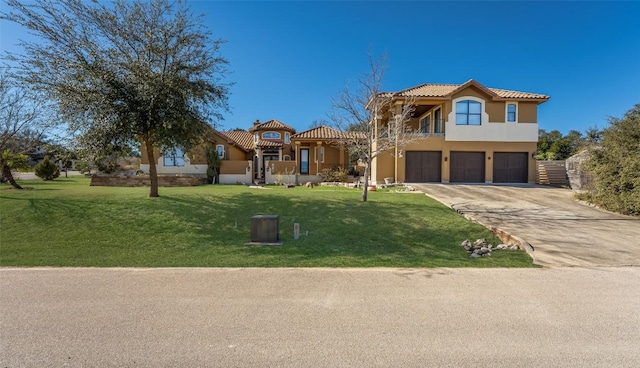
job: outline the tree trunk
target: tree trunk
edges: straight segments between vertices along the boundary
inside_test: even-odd
[[[12,186],[16,189],[23,189],[15,180],[12,175],[10,167],[8,165],[4,164],[3,166],[2,164],[2,173],[3,175]]]
[[[147,139],[145,140],[145,144],[147,152],[147,156],[149,163],[150,188],[149,197],[159,197],[158,188],[158,181],[156,163],[154,152],[154,147],[151,141]]]
[[[370,164],[368,160],[365,164],[364,179],[364,183],[361,201],[366,202],[367,201],[368,191],[369,175],[370,169]]]

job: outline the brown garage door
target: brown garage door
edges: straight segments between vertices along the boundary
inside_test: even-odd
[[[485,152],[470,152],[452,151],[450,154],[450,182],[457,182],[476,183],[485,182]]]
[[[498,183],[528,183],[528,152],[494,152],[493,175],[493,182]]]
[[[406,166],[405,164],[406,173],[405,182],[413,183],[432,182],[441,182],[441,151],[408,151],[406,154]]]

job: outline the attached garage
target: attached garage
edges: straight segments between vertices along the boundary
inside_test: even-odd
[[[494,152],[493,173],[493,183],[528,183],[528,152]]]
[[[441,182],[441,163],[442,153],[439,151],[406,151],[405,182],[413,183],[434,182]]]
[[[479,183],[485,183],[485,152],[472,152],[452,151],[450,154],[450,182]]]

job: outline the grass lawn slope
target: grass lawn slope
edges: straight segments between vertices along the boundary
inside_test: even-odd
[[[491,232],[479,225],[468,221],[450,209],[423,195],[376,192],[369,193],[369,202],[361,203],[359,190],[339,188],[296,188],[270,187],[260,190],[244,186],[210,185],[195,187],[161,188],[161,198],[148,198],[148,188],[89,187],[89,178],[73,177],[47,182],[33,180],[20,182],[30,190],[13,190],[4,185],[0,186],[0,266],[185,267],[532,267],[532,261],[523,251],[495,251],[492,257],[471,260],[459,243],[466,239],[486,238],[495,245],[498,241]],[[283,246],[244,246],[249,239],[251,216],[260,214],[280,215],[280,238],[285,241]],[[300,223],[302,235],[298,241],[293,239],[293,222]]]

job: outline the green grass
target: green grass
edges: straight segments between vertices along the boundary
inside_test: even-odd
[[[450,209],[423,195],[377,192],[369,192],[369,202],[360,202],[360,190],[340,188],[298,188],[269,187],[263,190],[249,188],[245,186],[208,185],[198,187],[160,188],[160,198],[148,198],[148,188],[89,187],[89,178],[58,178],[54,182],[21,181],[29,190],[13,190],[4,185],[0,186],[0,266],[188,267],[532,267],[532,261],[525,253],[517,251],[494,252],[492,257],[471,260],[459,243],[466,239],[488,238],[495,245],[498,241],[491,232],[479,225],[466,220]],[[280,216],[280,238],[285,241],[283,246],[244,246],[249,239],[251,215],[276,214]],[[293,222],[299,222],[303,235],[298,241],[293,239]]]

